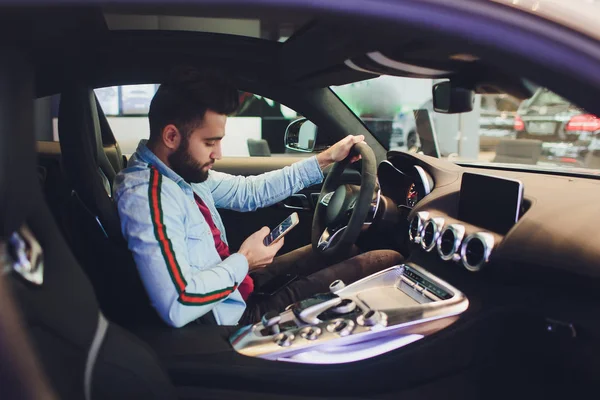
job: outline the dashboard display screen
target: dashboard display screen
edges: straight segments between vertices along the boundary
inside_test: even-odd
[[[501,234],[506,234],[518,220],[523,194],[523,186],[520,181],[479,174],[464,173],[462,177],[459,204],[459,219],[482,228]]]

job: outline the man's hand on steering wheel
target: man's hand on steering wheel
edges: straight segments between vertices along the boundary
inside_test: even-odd
[[[373,221],[379,207],[380,193],[376,186],[377,175],[376,157],[371,148],[364,141],[364,136],[349,136],[317,156],[321,169],[333,162],[324,182],[315,209],[311,239],[314,250],[322,255],[337,258],[345,256],[349,251],[356,241],[360,232]],[[360,185],[344,183],[342,178],[345,168],[352,162],[362,158],[360,177]]]
[[[354,135],[349,135],[324,151],[317,155],[317,160],[322,170],[334,162],[338,162],[344,160],[348,155],[353,146],[358,143],[363,142],[365,137],[362,135],[352,136]],[[360,159],[361,155],[357,155],[350,160],[350,164]]]

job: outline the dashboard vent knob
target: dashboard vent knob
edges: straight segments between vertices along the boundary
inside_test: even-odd
[[[453,260],[458,262],[460,259],[460,247],[465,231],[464,225],[456,224],[451,224],[444,229],[438,239],[437,244],[437,249],[441,259],[447,261]]]
[[[436,244],[442,228],[444,224],[444,218],[431,218],[425,225],[423,229],[422,234],[421,244],[422,248],[429,252],[434,248]]]
[[[494,236],[485,232],[478,232],[470,235],[465,239],[461,247],[461,251],[460,253],[462,262],[466,269],[473,272],[479,271],[488,262],[494,246]]]
[[[422,230],[425,224],[429,217],[429,212],[418,212],[412,219],[409,226],[409,238],[411,242],[418,244],[421,242],[421,238]]]

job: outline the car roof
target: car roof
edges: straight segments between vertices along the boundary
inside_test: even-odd
[[[166,9],[141,8],[135,11],[125,8],[110,8],[86,7],[78,8],[18,9],[16,18],[25,21],[32,29],[27,34],[36,69],[37,94],[41,96],[58,93],[65,83],[78,79],[94,87],[142,83],[160,83],[176,62],[224,70],[236,78],[238,86],[242,88],[260,80],[264,84],[310,87],[324,87],[349,83],[372,78],[384,74],[421,78],[447,78],[478,67],[477,61],[466,63],[464,59],[451,57],[465,45],[442,37],[425,36],[408,26],[402,31],[395,30],[395,35],[372,36],[370,26],[354,23],[351,31],[348,24],[328,17],[305,14],[290,23],[294,30],[285,42],[235,34],[180,30],[171,24],[171,29],[142,29],[139,25],[123,23],[122,19],[165,15],[182,19],[183,23],[194,17],[175,7]],[[484,76],[489,67],[482,66],[478,76]],[[115,15],[121,15],[120,24],[115,22]]]
[[[597,22],[600,14],[600,2],[593,0],[488,0],[537,16],[557,23],[591,37],[600,40],[600,27]]]
[[[35,64],[38,96],[59,93],[64,85],[78,80],[95,87],[141,83],[160,83],[175,63],[215,67],[226,71],[236,78],[238,87],[251,92],[253,84],[287,87],[319,88],[369,79],[383,74],[432,79],[451,78],[482,93],[506,92],[518,98],[528,98],[535,88],[521,78],[521,68],[514,68],[506,59],[487,51],[485,40],[471,40],[472,31],[466,31],[454,36],[434,33],[450,29],[438,23],[452,24],[458,11],[470,16],[482,27],[490,26],[486,21],[497,21],[506,26],[490,29],[485,35],[495,35],[507,29],[544,30],[540,35],[558,42],[563,38],[553,37],[566,31],[556,31],[556,24],[536,25],[536,17],[508,7],[504,1],[413,0],[378,2],[356,0],[348,4],[348,13],[329,4],[308,3],[298,0],[266,1],[219,0],[166,2],[162,0],[113,0],[107,3],[94,0],[83,2],[64,0],[20,0],[17,4],[76,4],[80,7],[20,7],[3,13],[3,20],[19,21],[16,31],[22,29],[22,41],[28,41]],[[236,34],[174,30],[115,30],[107,15],[129,15],[222,18],[257,18],[268,23],[287,20],[292,16],[293,33],[285,42]],[[551,78],[535,72],[534,76],[542,78],[538,84],[550,86]],[[402,13],[389,18],[389,25],[385,20],[385,13],[393,9]],[[576,44],[596,51],[598,42]],[[371,24],[374,17],[379,22],[376,30]],[[574,91],[573,86],[565,85],[565,92]],[[0,3],[17,3],[9,0],[0,0]],[[429,8],[434,17],[424,14]]]

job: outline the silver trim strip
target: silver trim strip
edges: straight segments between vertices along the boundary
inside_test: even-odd
[[[91,400],[92,383],[93,375],[93,369],[97,359],[98,354],[105,337],[108,327],[108,322],[100,311],[98,318],[98,322],[95,334],[89,350],[85,368],[84,379],[84,391],[86,400]]]
[[[422,196],[425,196],[431,193],[432,188],[427,178],[427,174],[423,168],[417,165],[414,166],[414,167],[418,174],[423,184],[423,187],[426,193]]]
[[[307,196],[304,194],[294,194],[290,196],[289,195],[288,199],[297,199],[303,204],[302,206],[298,206],[290,205],[285,202],[287,199],[285,199],[280,203],[282,204],[284,208],[288,209],[297,210],[310,210],[309,206],[304,206],[304,204],[308,205],[309,204]]]
[[[476,272],[480,270],[484,265],[488,263],[490,256],[494,246],[494,237],[490,233],[484,232],[477,232],[468,236],[464,241],[461,247],[460,253],[462,262],[464,267],[468,270],[472,272]],[[469,264],[467,260],[467,245],[473,240],[480,240],[482,244],[484,250],[483,258],[477,264],[473,265]]]
[[[330,192],[326,194],[321,198],[320,203],[325,206],[328,206],[329,203],[334,193],[335,192]]]
[[[465,226],[458,224],[451,224],[444,228],[438,238],[437,243],[437,247],[438,253],[441,259],[445,261],[453,260],[455,255],[460,252],[461,243],[464,237],[465,231]],[[454,236],[454,241],[452,249],[450,254],[444,254],[441,247],[442,245],[442,238],[447,231],[451,231]]]
[[[370,212],[367,215],[367,219],[363,224],[363,226],[367,226],[371,225],[375,218],[379,209],[379,206],[381,198],[381,191],[379,187],[378,187],[376,195],[376,197],[375,204],[372,199]],[[371,217],[369,214],[372,212],[372,213]]]
[[[376,72],[365,69],[358,66],[349,59],[345,61],[344,60],[344,64],[350,68],[357,71],[364,72],[369,74],[378,75],[378,76],[382,74]]]
[[[366,54],[371,59],[381,65],[404,72],[435,77],[446,75],[452,73],[449,71],[433,69],[404,63],[391,59],[385,56],[380,52],[371,52]]]

